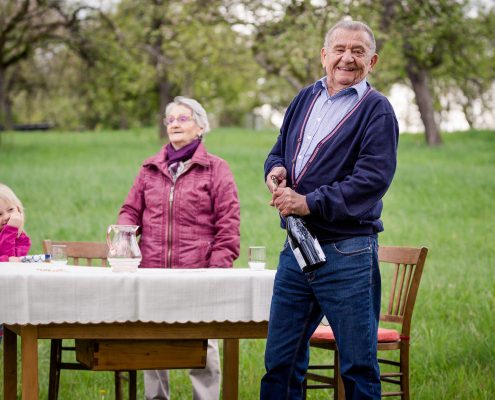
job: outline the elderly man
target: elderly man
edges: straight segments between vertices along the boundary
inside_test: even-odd
[[[265,179],[272,196],[271,204],[278,209],[285,227],[284,217],[291,215],[301,216],[309,229],[318,238],[327,261],[315,271],[303,273],[287,242],[281,252],[274,286],[265,356],[266,373],[261,382],[261,400],[302,399],[302,385],[309,358],[309,340],[323,316],[327,317],[335,335],[339,351],[341,371],[347,399],[380,399],[381,391],[377,353],[377,333],[379,317],[381,285],[377,254],[378,250],[377,234],[384,229],[381,220],[382,198],[390,185],[396,168],[398,126],[394,112],[388,100],[368,84],[366,78],[376,64],[378,57],[373,33],[367,25],[353,21],[341,21],[328,31],[321,53],[321,61],[327,75],[301,91],[291,103],[286,113],[280,134],[265,163]],[[279,185],[272,185],[273,176]]]

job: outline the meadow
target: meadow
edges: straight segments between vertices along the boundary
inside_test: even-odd
[[[495,131],[472,131],[444,135],[444,146],[428,149],[421,135],[401,135],[398,168],[394,182],[384,199],[383,221],[386,229],[380,236],[380,243],[390,245],[427,246],[429,251],[413,319],[411,343],[411,387],[413,399],[491,399],[495,397],[495,248]],[[107,226],[115,222],[120,207],[143,160],[158,151],[161,145],[153,128],[137,130],[100,132],[2,133],[0,151],[0,181],[12,187],[24,204],[26,211],[26,229],[33,242],[32,253],[41,253],[41,239],[104,241]],[[206,139],[206,148],[230,162],[238,186],[241,204],[241,255],[234,265],[238,268],[247,267],[247,250],[250,245],[266,245],[269,268],[276,269],[278,254],[286,235],[278,226],[278,214],[268,204],[270,197],[263,183],[263,162],[277,135],[275,131],[253,131],[237,128],[223,128],[214,130]],[[113,399],[113,373],[63,371],[59,399]],[[263,374],[264,340],[242,340],[241,345],[240,400],[258,399],[259,382]],[[172,371],[171,386],[174,399],[191,399],[191,391],[186,371]],[[40,346],[40,399],[47,397],[49,342],[43,341]],[[331,396],[325,391],[309,392],[308,399],[327,399]],[[143,398],[142,374],[138,374],[139,397]],[[0,394],[4,388],[0,379]]]

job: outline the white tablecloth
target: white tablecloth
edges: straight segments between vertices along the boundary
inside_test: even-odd
[[[140,269],[134,273],[113,273],[110,268],[65,266],[54,270],[46,264],[0,263],[0,323],[21,324],[124,322],[183,322],[268,321],[275,270],[253,271],[247,269]]]

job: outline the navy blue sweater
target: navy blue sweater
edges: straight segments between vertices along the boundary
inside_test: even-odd
[[[381,200],[391,183],[395,172],[397,160],[398,124],[392,107],[384,96],[370,87],[357,104],[326,138],[319,143],[297,179],[294,174],[295,164],[307,121],[319,92],[312,94],[312,85],[303,89],[295,98],[287,109],[278,139],[265,161],[265,179],[274,166],[284,166],[287,171],[287,186],[304,195],[311,213],[304,218],[309,228],[322,243],[340,240],[356,236],[373,234],[384,230],[380,218],[383,205]],[[282,219],[282,228],[286,224]]]

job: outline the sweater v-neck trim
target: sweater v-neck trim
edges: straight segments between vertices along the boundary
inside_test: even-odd
[[[295,178],[295,168],[297,157],[299,153],[305,130],[309,117],[320,92],[317,92],[309,107],[300,130],[297,141],[297,147],[292,162],[291,174],[294,179],[293,188],[295,189],[308,169],[310,165],[315,158],[321,147],[332,138],[335,136],[335,135],[360,106],[373,90],[373,88],[369,87],[362,97],[340,122],[317,144],[310,157],[297,178]]]

